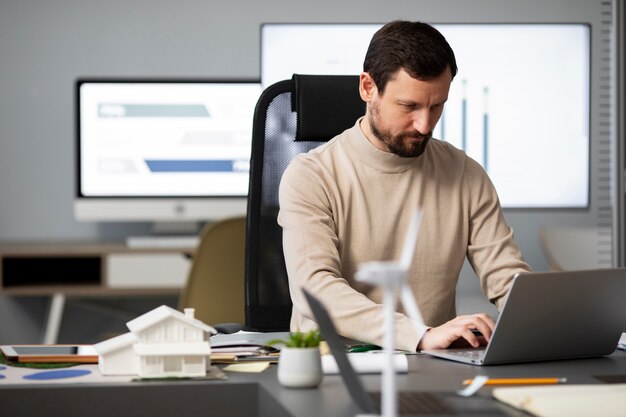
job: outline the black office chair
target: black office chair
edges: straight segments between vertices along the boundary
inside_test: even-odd
[[[289,331],[292,304],[290,296],[282,246],[282,228],[276,223],[279,209],[278,194],[279,184],[284,171],[294,156],[308,151],[320,145],[353,125],[357,119],[365,113],[365,105],[358,93],[358,76],[294,75],[292,79],[279,82],[267,88],[260,97],[254,113],[248,206],[245,265],[245,318],[247,326],[263,331]]]

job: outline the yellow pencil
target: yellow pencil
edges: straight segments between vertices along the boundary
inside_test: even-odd
[[[564,383],[568,380],[565,378],[492,378],[488,379],[485,385],[517,385],[540,384],[553,384]],[[463,385],[468,385],[472,383],[473,379],[468,379],[463,381]]]

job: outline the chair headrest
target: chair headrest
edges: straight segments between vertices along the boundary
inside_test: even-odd
[[[297,113],[296,141],[327,141],[347,129],[353,126],[357,119],[365,114],[365,105],[359,94],[359,76],[329,75],[308,75],[294,74],[293,79],[296,93],[292,95],[292,110]]]

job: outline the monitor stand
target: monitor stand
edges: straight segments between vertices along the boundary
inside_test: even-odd
[[[126,245],[130,248],[178,248],[195,249],[199,242],[199,232],[202,224],[194,222],[156,222],[152,224],[150,235],[140,236],[128,236],[126,240]]]

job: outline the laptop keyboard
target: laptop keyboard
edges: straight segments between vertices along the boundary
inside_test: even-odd
[[[481,349],[461,350],[462,349],[456,350],[452,349],[445,353],[451,356],[453,356],[471,359],[483,359],[485,353],[485,349]]]
[[[403,415],[407,414],[428,415],[446,415],[455,414],[454,410],[442,400],[433,394],[420,392],[398,392],[398,413]],[[378,391],[370,394],[376,404],[380,407],[381,399],[381,395]]]

